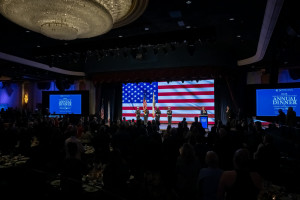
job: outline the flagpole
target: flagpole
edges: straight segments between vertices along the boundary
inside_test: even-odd
[[[153,119],[155,119],[155,100],[154,91],[153,94],[153,98],[152,111]]]

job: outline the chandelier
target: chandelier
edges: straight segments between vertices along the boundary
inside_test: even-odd
[[[105,34],[113,28],[123,26],[130,23],[139,17],[143,13],[147,6],[149,0],[0,0],[0,13],[13,22],[25,28],[42,34],[51,38],[63,40],[73,40],[79,38],[89,38]]]

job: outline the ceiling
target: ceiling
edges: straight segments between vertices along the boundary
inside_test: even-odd
[[[299,13],[296,9],[296,1],[288,0],[284,2],[274,29],[270,35],[270,43],[266,42],[267,46],[266,53],[261,60],[241,66],[236,65],[237,61],[254,56],[257,50],[266,7],[268,0],[229,0],[225,1],[215,0],[206,1],[202,0],[150,0],[144,13],[136,20],[130,24],[122,27],[113,29],[104,35],[87,39],[79,39],[70,41],[56,40],[25,29],[11,22],[0,14],[0,76],[10,77],[14,80],[30,80],[41,81],[67,77],[75,79],[84,76],[90,77],[108,72],[115,73],[128,70],[148,70],[154,68],[158,69],[176,66],[189,67],[194,66],[205,69],[209,66],[228,67],[228,64],[221,64],[214,62],[214,50],[208,56],[206,62],[200,62],[201,59],[197,59],[198,54],[189,54],[190,58],[195,57],[192,63],[176,65],[173,61],[177,54],[168,54],[153,61],[153,56],[158,56],[157,50],[168,52],[177,49],[188,47],[188,52],[191,47],[199,48],[205,56],[205,51],[212,48],[225,55],[230,55],[231,67],[250,69],[269,66],[290,67],[300,67],[299,57],[300,19]],[[115,57],[124,57],[129,60],[125,54],[135,52],[135,59],[139,59],[137,54],[141,50],[148,52],[148,57],[137,62],[130,62],[122,67],[107,66],[104,60],[114,61],[111,65],[122,66],[124,58],[120,59]],[[166,57],[170,61],[168,66],[161,64]],[[61,73],[56,73],[57,69],[61,69]]]

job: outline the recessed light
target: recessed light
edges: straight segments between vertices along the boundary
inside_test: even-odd
[[[229,18],[229,21],[234,21],[236,19],[232,17],[233,18]]]
[[[186,28],[189,29],[192,27],[188,25],[187,24]]]
[[[26,33],[30,33],[30,31],[28,30],[26,30]]]
[[[186,5],[187,3],[188,5],[192,3],[192,1],[186,1]]]
[[[124,36],[120,35],[117,37],[121,38]]]
[[[147,27],[145,27],[144,30],[147,31],[150,29]]]
[[[241,38],[241,35],[238,35],[235,37],[240,38]]]
[[[35,46],[38,48],[40,48],[40,45]]]

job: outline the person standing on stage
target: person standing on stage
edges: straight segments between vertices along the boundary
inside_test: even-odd
[[[136,119],[137,121],[140,120],[140,111],[138,106],[137,109],[135,113],[136,115]]]
[[[155,111],[155,121],[157,128],[157,130],[159,130],[160,122],[160,118],[161,112],[158,106],[157,105],[157,109]]]
[[[171,125],[172,121],[172,111],[169,106],[167,112],[168,121],[168,125]]]
[[[160,120],[161,111],[160,110],[158,106],[157,105],[157,110],[155,110],[155,118],[156,122],[159,122]]]
[[[200,113],[202,117],[204,115],[205,116],[209,115],[208,114],[206,109],[204,108],[206,107],[202,107],[201,113]]]
[[[148,122],[149,110],[147,108],[144,110],[144,123],[146,126]]]
[[[230,127],[231,126],[233,115],[233,114],[229,106],[227,106],[226,109],[226,115],[227,123]]]

